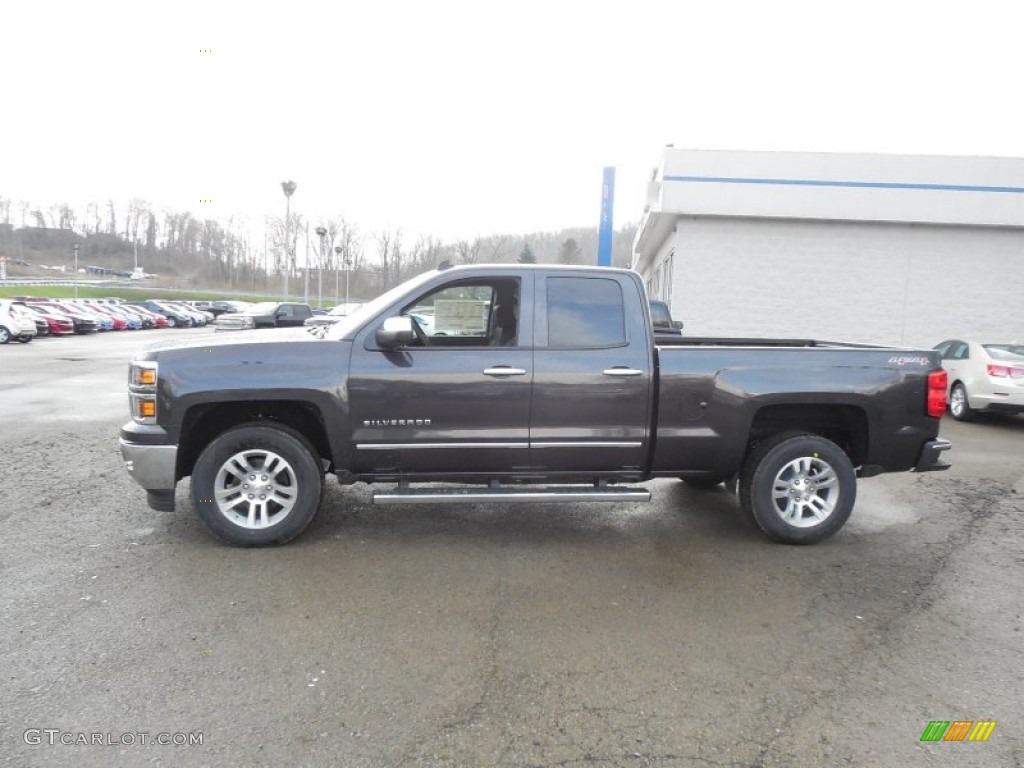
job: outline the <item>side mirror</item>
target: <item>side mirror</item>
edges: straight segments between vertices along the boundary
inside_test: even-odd
[[[678,320],[674,320],[673,322],[672,320],[672,327],[676,329],[681,331],[683,329],[684,325],[683,321]]]
[[[375,338],[376,343],[380,348],[388,350],[395,349],[412,344],[416,339],[412,318],[405,316],[395,316],[386,319],[381,327],[376,331]]]

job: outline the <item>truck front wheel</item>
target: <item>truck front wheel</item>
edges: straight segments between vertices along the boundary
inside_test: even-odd
[[[739,501],[744,512],[771,540],[792,544],[810,544],[824,540],[839,531],[851,514],[856,496],[856,474],[850,458],[838,445],[820,436],[790,432],[777,436],[757,446],[745,460],[739,483]]]
[[[226,431],[211,442],[199,456],[192,473],[192,499],[198,515],[217,537],[229,544],[237,546],[257,546],[282,544],[298,536],[311,522],[319,506],[323,483],[315,451],[300,433],[279,425],[247,424]]]

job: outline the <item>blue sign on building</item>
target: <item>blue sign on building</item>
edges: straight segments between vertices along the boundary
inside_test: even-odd
[[[610,267],[612,262],[613,214],[615,173],[615,167],[604,167],[603,172],[603,178],[601,202],[601,213],[599,231],[598,254],[598,266]]]

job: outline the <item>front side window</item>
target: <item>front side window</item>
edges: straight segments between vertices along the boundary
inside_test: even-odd
[[[604,348],[624,345],[626,341],[624,304],[621,287],[617,281],[605,278],[552,277],[547,279],[548,345],[553,348]]]
[[[403,309],[402,314],[413,319],[423,346],[442,347],[493,346],[516,346],[518,342],[519,293],[517,280],[500,280],[486,283],[473,282],[450,285],[421,297]]]

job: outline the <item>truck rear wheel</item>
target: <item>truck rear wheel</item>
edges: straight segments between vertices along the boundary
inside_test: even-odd
[[[824,540],[840,530],[851,514],[856,499],[856,475],[853,465],[846,453],[832,441],[816,435],[790,432],[776,436],[757,446],[745,460],[739,483],[739,501],[744,512],[771,540],[792,544],[810,544]]]
[[[280,425],[248,424],[226,431],[211,442],[199,456],[192,473],[192,499],[198,515],[217,537],[229,544],[237,546],[257,546],[283,544],[299,535],[311,522],[319,506],[323,484],[323,477],[315,451],[300,433]]]

